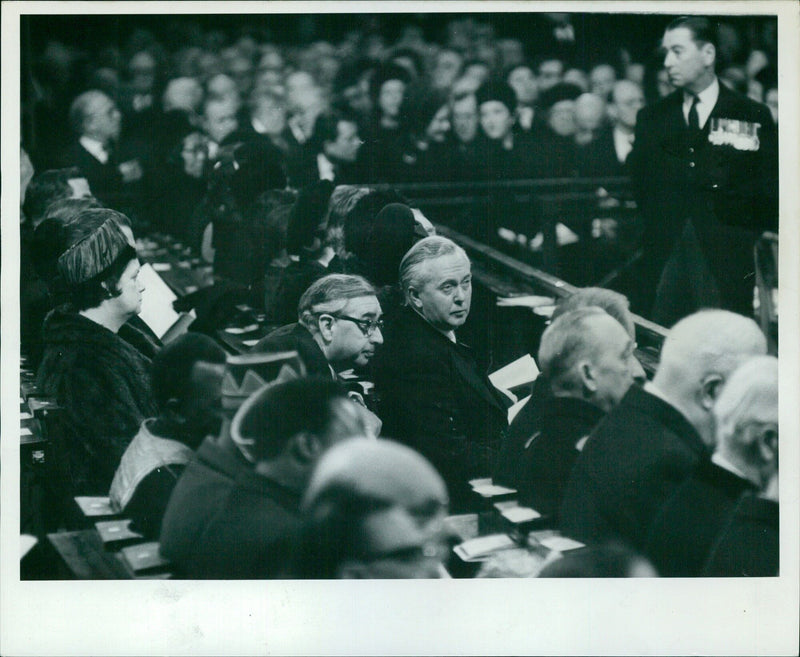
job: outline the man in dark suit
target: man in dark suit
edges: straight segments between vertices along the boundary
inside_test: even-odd
[[[641,549],[654,517],[673,491],[690,476],[701,461],[708,458],[714,439],[713,405],[726,381],[739,364],[751,357],[766,354],[766,340],[753,320],[723,310],[705,310],[683,319],[673,328],[662,347],[660,363],[653,380],[641,388],[633,385],[620,403],[603,419],[589,438],[577,459],[566,487],[560,513],[560,528],[564,534],[589,544],[611,539],[626,541],[634,548]]]
[[[201,445],[174,488],[165,512],[160,535],[160,552],[174,563],[181,576],[193,579],[258,579],[284,577],[294,538],[301,525],[300,501],[316,462],[329,447],[345,439],[366,435],[356,407],[333,382],[306,378],[264,387],[245,402],[234,417],[230,429],[230,437],[238,450],[230,452],[218,441],[209,436]]]
[[[260,340],[253,348],[253,352],[271,352],[296,350],[305,364],[308,375],[336,378],[338,371],[358,367],[365,367],[375,355],[377,346],[382,344],[382,312],[373,286],[359,275],[331,274],[315,281],[301,297],[298,307],[298,322],[277,329]]]
[[[116,202],[119,194],[141,179],[143,173],[140,162],[136,158],[121,162],[116,150],[121,131],[121,114],[113,100],[100,91],[90,90],[78,96],[73,102],[70,109],[70,121],[75,132],[78,137],[67,154],[68,166],[76,166],[88,181],[93,193],[105,204]]]
[[[520,501],[551,517],[557,514],[564,488],[574,463],[590,433],[606,412],[617,405],[642,369],[634,355],[634,342],[620,323],[600,308],[587,307],[565,313],[553,321],[542,336],[538,356],[539,365],[551,391],[547,402],[538,406],[538,412],[532,422],[518,416],[510,426],[494,479],[495,483],[512,487],[518,491]]]
[[[319,180],[332,180],[338,184],[349,181],[355,174],[353,167],[356,162],[362,143],[355,119],[347,115],[334,112],[324,112],[317,117],[312,136],[307,142],[291,147],[286,157],[286,169],[289,186],[297,189]]]
[[[454,511],[463,510],[469,506],[468,479],[489,475],[507,423],[507,405],[502,395],[479,369],[470,348],[456,341],[455,331],[467,320],[471,299],[471,264],[463,250],[447,238],[435,236],[418,241],[408,252],[400,264],[400,282],[406,305],[387,328],[386,343],[375,359],[376,392],[380,400],[379,414],[384,421],[383,434],[416,448],[432,462],[447,482]]]
[[[640,285],[634,309],[648,314],[653,303],[652,319],[667,326],[701,307],[722,307],[751,316],[754,283],[753,244],[760,230],[777,230],[777,132],[768,108],[722,86],[715,74],[716,45],[711,22],[703,17],[680,17],[668,26],[663,36],[664,64],[676,91],[654,105],[643,108],[637,120],[636,141],[628,162],[644,223]]]
[[[629,80],[619,80],[614,84],[607,109],[612,125],[599,131],[596,137],[580,154],[580,175],[588,177],[610,177],[626,175],[628,172],[627,161],[634,143],[637,114],[645,103],[644,96],[641,86]]]
[[[679,487],[658,514],[649,531],[645,551],[662,576],[699,576],[716,543],[723,539],[727,544],[724,553],[717,556],[709,574],[733,576],[777,576],[777,543],[770,544],[768,536],[754,532],[748,537],[735,510],[744,494],[747,498],[744,504],[777,507],[777,499],[767,500],[773,487],[777,496],[778,458],[778,359],[772,356],[751,358],[735,371],[723,390],[713,409],[717,444],[713,455],[683,484]],[[757,495],[762,499],[755,503],[751,498]]]

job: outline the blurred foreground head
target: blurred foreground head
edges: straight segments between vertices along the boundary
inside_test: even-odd
[[[448,501],[445,484],[431,464],[415,451],[398,443],[381,439],[375,441],[355,440],[342,442],[327,452],[315,469],[304,498],[305,526],[297,563],[298,575],[308,578],[437,578],[443,574],[442,560],[447,551],[442,521],[446,513]]]

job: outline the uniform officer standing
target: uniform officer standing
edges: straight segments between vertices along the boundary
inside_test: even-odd
[[[751,316],[754,284],[753,245],[760,231],[777,228],[777,132],[768,108],[724,87],[715,74],[716,47],[712,22],[703,17],[680,17],[668,25],[663,36],[664,64],[672,84],[678,89],[657,103],[641,110],[637,120],[635,145],[628,162],[644,223],[640,294],[634,299],[634,309],[647,314],[652,303],[652,319],[667,326],[701,307],[721,307]]]

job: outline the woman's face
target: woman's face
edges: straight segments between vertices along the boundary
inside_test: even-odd
[[[379,107],[383,116],[395,118],[399,115],[405,91],[405,84],[400,80],[387,80],[381,87],[378,100]]]
[[[449,107],[445,104],[436,112],[428,126],[426,133],[428,137],[431,141],[440,143],[444,141],[450,128],[449,113]]]
[[[112,304],[121,316],[130,317],[141,312],[142,298],[142,294],[145,289],[144,285],[139,281],[140,264],[138,259],[134,259],[129,262],[120,279],[117,287],[120,292],[119,295],[111,299]]]

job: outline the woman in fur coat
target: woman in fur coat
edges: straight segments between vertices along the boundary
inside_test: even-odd
[[[150,360],[155,353],[146,348],[150,341],[136,341],[137,347],[119,337],[118,332],[128,319],[140,311],[143,288],[137,279],[140,266],[136,253],[120,228],[119,213],[108,209],[92,209],[83,212],[64,228],[66,249],[58,260],[58,270],[69,292],[71,302],[52,310],[43,325],[44,353],[38,375],[40,386],[46,395],[54,397],[64,410],[64,430],[54,446],[55,456],[73,494],[96,495],[106,494],[122,455],[144,418],[155,415],[156,408],[149,380]]]

